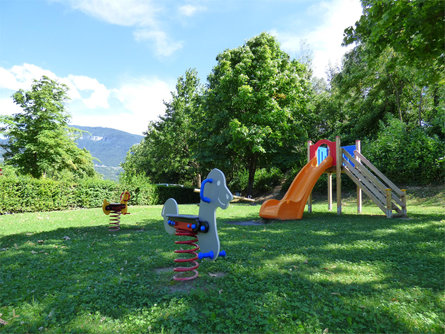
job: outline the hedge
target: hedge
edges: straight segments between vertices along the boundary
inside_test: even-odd
[[[0,214],[10,213],[48,211],[72,209],[77,208],[94,208],[101,207],[104,199],[114,202],[119,201],[120,195],[124,190],[128,190],[132,196],[128,205],[146,205],[163,204],[167,198],[172,197],[176,199],[178,203],[197,203],[199,200],[199,195],[194,193],[192,188],[173,187],[165,187],[148,184],[136,185],[123,185],[110,181],[93,179],[76,182],[61,181],[57,181],[49,179],[36,179],[28,177],[6,177],[2,176],[0,179]]]

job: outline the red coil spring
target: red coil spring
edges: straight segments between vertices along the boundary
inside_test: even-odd
[[[109,231],[116,231],[120,230],[120,219],[121,211],[119,210],[111,210],[110,216]]]
[[[190,276],[184,276],[176,275],[172,278],[177,281],[183,281],[195,279],[198,275],[197,267],[198,268],[200,264],[196,261],[198,258],[198,254],[196,253],[199,249],[199,245],[197,245],[198,239],[196,233],[186,230],[180,229],[176,229],[175,236],[187,236],[195,238],[193,239],[181,241],[175,241],[175,244],[188,245],[195,248],[182,250],[175,250],[175,254],[176,253],[191,255],[193,257],[176,259],[174,261],[178,263],[189,263],[193,266],[187,267],[178,267],[174,268],[175,272],[183,273],[191,272],[194,274]]]

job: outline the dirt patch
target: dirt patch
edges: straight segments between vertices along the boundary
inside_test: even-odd
[[[226,276],[227,274],[223,272],[217,272],[213,273],[208,273],[208,274],[210,277],[219,278]]]
[[[164,273],[169,272],[173,273],[173,267],[168,267],[164,268],[158,268],[154,269],[154,270],[156,274],[160,274]]]

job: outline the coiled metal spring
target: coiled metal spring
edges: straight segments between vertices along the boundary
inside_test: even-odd
[[[177,281],[183,281],[195,279],[198,275],[197,267],[199,267],[199,263],[197,262],[198,256],[197,252],[200,248],[197,243],[198,239],[197,234],[191,231],[186,230],[177,228],[175,232],[175,236],[182,236],[191,237],[194,239],[175,241],[175,244],[186,245],[194,248],[186,249],[175,250],[175,253],[184,254],[190,257],[184,258],[180,258],[173,260],[177,263],[187,263],[191,265],[187,267],[178,267],[174,268],[174,271],[182,274],[180,274],[173,276],[173,279]],[[186,276],[190,272],[193,274],[190,276]]]
[[[110,216],[109,231],[116,231],[120,230],[120,222],[121,210],[111,210]]]

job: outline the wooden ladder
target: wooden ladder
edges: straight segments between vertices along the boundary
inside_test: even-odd
[[[406,202],[406,190],[401,190],[393,183],[370,162],[359,152],[355,149],[353,158],[345,149],[342,149],[342,153],[346,156],[349,161],[343,158],[343,170],[353,181],[357,186],[361,188],[374,203],[386,214],[387,218],[398,217],[407,217]]]

